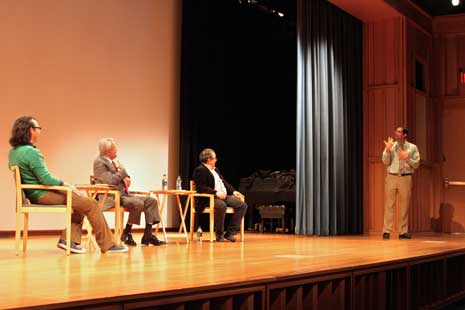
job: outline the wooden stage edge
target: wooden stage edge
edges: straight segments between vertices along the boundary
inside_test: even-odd
[[[248,309],[439,309],[445,305],[465,298],[465,236],[444,234],[414,234],[413,240],[400,240],[394,235],[388,240],[382,240],[381,235],[321,237],[247,233],[245,242],[228,243],[193,242],[188,244],[176,234],[169,234],[169,244],[161,247],[133,247],[125,254],[102,254],[97,251],[85,254],[67,256],[55,247],[57,236],[31,236],[26,254],[15,256],[13,238],[0,238],[0,271],[2,275],[0,309]],[[142,235],[136,233],[135,240],[139,242]]]

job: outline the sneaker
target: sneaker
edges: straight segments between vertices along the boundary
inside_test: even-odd
[[[74,242],[71,242],[70,251],[71,253],[82,254],[86,253],[87,252],[85,248],[83,248],[79,245]],[[57,244],[57,247],[66,251],[67,247],[67,243],[66,240],[62,239],[60,239]]]
[[[384,234],[383,232],[383,239],[389,239],[390,237],[390,233],[385,232]]]
[[[124,246],[115,245],[114,244],[111,248],[104,252],[107,253],[123,253],[128,251],[128,248]]]

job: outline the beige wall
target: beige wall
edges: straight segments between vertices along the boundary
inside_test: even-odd
[[[172,186],[178,173],[178,145],[181,0],[40,0],[1,0],[0,5],[0,109],[1,113],[0,132],[0,160],[3,164],[0,174],[0,194],[2,198],[0,224],[0,231],[13,230],[15,221],[13,179],[7,168],[8,141],[12,123],[18,116],[31,115],[36,117],[44,129],[38,146],[44,154],[49,168],[53,174],[71,183],[86,183],[92,170],[92,163],[97,153],[97,142],[100,137],[110,136],[118,140],[120,160],[124,163],[133,179],[133,188],[144,190],[160,187],[162,173],[168,173]],[[56,229],[64,227],[62,216],[36,215],[31,218],[31,229]],[[169,225],[178,218],[172,214],[167,216]]]

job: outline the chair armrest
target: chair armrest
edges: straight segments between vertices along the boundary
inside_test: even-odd
[[[190,196],[195,197],[199,197],[214,198],[214,195],[213,194],[199,193],[195,193]]]
[[[117,187],[114,185],[102,183],[97,183],[92,185],[99,186],[105,186],[110,188],[113,189],[117,190]]]
[[[150,192],[146,191],[129,191],[129,194],[138,195],[150,196]]]
[[[50,190],[54,190],[63,191],[72,192],[72,188],[68,186],[58,186],[48,185],[30,184],[21,184],[20,187],[22,189],[35,189]]]

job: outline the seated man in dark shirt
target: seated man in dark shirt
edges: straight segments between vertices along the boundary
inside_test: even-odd
[[[247,210],[247,204],[241,200],[242,194],[237,191],[225,180],[216,167],[217,158],[213,149],[206,149],[201,152],[199,157],[201,164],[195,168],[193,175],[193,179],[195,183],[197,192],[215,195],[214,202],[215,232],[217,242],[224,242],[226,239],[232,242],[236,241],[235,234],[239,231],[241,222]],[[231,207],[235,211],[231,219],[230,224],[227,228],[226,233],[224,231],[224,224],[227,207]],[[200,211],[204,209],[208,206],[208,198],[199,198],[196,199],[196,210]]]

